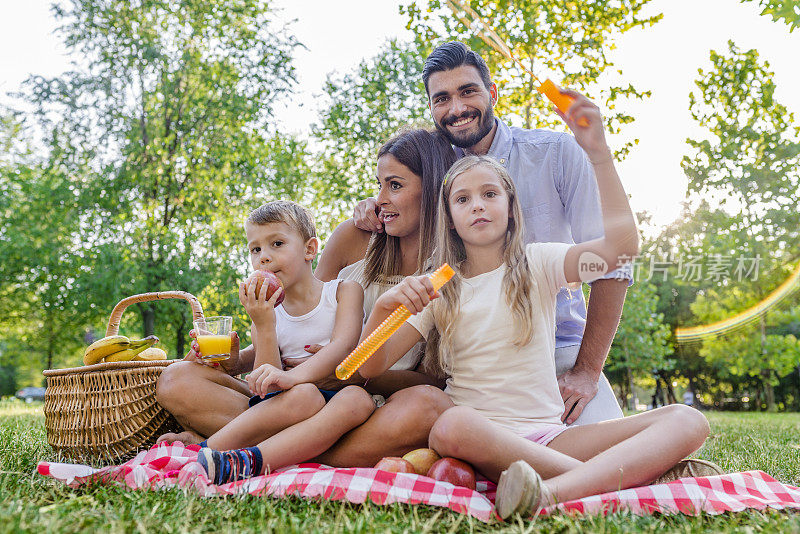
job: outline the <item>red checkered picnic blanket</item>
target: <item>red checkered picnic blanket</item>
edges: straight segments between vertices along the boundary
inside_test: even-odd
[[[476,491],[414,474],[394,473],[368,468],[332,468],[318,464],[300,464],[250,479],[217,486],[210,483],[203,469],[196,461],[198,445],[185,446],[178,442],[156,446],[121,465],[98,468],[75,464],[40,462],[37,468],[40,474],[63,482],[72,487],[98,482],[125,486],[131,489],[163,489],[177,487],[196,492],[204,496],[220,496],[245,493],[278,497],[293,495],[308,498],[343,499],[355,503],[362,503],[369,499],[378,504],[405,503],[447,507],[457,512],[468,514],[482,521],[490,521],[495,516],[493,503],[496,485],[479,480]],[[625,509],[639,516],[656,512],[695,515],[704,512],[714,514],[751,508],[760,510],[769,507],[777,509],[800,508],[800,488],[781,484],[760,470],[711,477],[687,478],[671,483],[623,490],[563,503],[542,512],[546,514],[559,510],[571,513],[606,513]]]

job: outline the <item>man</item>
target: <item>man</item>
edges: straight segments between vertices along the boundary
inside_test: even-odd
[[[489,154],[505,166],[514,180],[525,217],[526,241],[574,243],[591,240],[602,236],[601,215],[597,187],[591,166],[582,150],[570,135],[548,131],[512,128],[492,114],[499,95],[483,58],[460,42],[450,42],[436,48],[426,60],[422,75],[433,120],[437,129],[449,139],[459,154]],[[588,311],[581,290],[562,290],[557,299],[556,365],[561,393],[565,406],[562,418],[567,424],[588,424],[619,417],[623,415],[602,369],[618,326],[627,289],[633,279],[628,271],[618,270],[593,283]],[[358,204],[354,217],[357,226],[364,230],[375,231],[381,228],[372,198]]]

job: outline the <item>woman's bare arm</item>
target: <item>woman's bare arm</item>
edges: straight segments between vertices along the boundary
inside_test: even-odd
[[[352,218],[339,224],[327,241],[321,255],[314,274],[319,279],[325,282],[335,279],[341,269],[364,258],[372,234],[359,229],[355,225]]]

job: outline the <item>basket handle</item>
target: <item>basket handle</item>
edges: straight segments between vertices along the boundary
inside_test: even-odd
[[[107,327],[106,336],[110,336],[118,334],[122,314],[129,305],[149,301],[167,299],[182,299],[187,301],[191,307],[194,320],[202,319],[204,318],[202,307],[197,298],[193,295],[187,292],[181,291],[166,291],[164,292],[154,292],[135,295],[126,298],[120,301],[113,309]]]

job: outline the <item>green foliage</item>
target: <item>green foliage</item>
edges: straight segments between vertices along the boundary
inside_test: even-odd
[[[690,94],[690,110],[694,119],[709,132],[706,139],[687,139],[691,152],[681,162],[689,180],[689,192],[704,196],[695,213],[688,209],[685,221],[663,235],[667,247],[681,258],[704,255],[707,260],[726,258],[732,262],[742,257],[758,258],[758,269],[754,276],[706,280],[694,286],[694,295],[685,300],[675,319],[676,324],[706,324],[731,317],[757,303],[786,279],[799,257],[797,251],[799,216],[796,208],[797,192],[800,188],[800,145],[793,115],[774,98],[775,86],[768,64],[760,60],[756,50],[740,51],[731,41],[726,55],[711,51],[711,69],[699,71],[698,92]],[[790,374],[800,358],[796,337],[780,332],[786,326],[787,314],[772,309],[755,327],[744,328],[721,337],[704,340],[701,346],[687,347],[681,351],[685,356],[703,358],[706,363],[704,373],[710,371],[722,380],[745,380],[738,385],[763,391],[765,404],[772,408],[776,405],[772,390],[779,376]],[[682,296],[683,283],[670,283],[673,294]],[[794,297],[783,304],[792,305]]]
[[[106,315],[117,300],[135,293],[181,289],[201,296],[210,285],[228,289],[226,298],[214,302],[210,313],[232,313],[239,308],[234,284],[246,267],[241,226],[249,210],[274,197],[301,199],[306,192],[308,170],[306,144],[271,128],[272,108],[290,91],[295,78],[290,56],[297,43],[287,30],[274,25],[265,0],[237,0],[205,2],[144,2],[74,0],[54,9],[71,52],[83,58],[78,69],[53,79],[30,78],[25,92],[47,134],[49,153],[45,171],[54,195],[63,197],[64,214],[76,214],[62,229],[71,246],[63,261],[71,261],[71,286],[60,291],[79,308],[95,306]],[[122,325],[136,335],[156,333],[175,341],[175,352],[180,353],[191,322],[185,303],[141,304],[130,310],[140,313],[139,325],[128,312]],[[32,218],[27,226],[39,224]]]
[[[757,1],[762,10],[761,15],[770,15],[775,22],[783,22],[789,26],[791,33],[795,28],[800,27],[800,7],[797,0],[740,0],[743,2],[752,2]]]
[[[609,133],[616,134],[635,119],[617,107],[617,103],[629,99],[642,99],[650,95],[650,91],[641,91],[623,80],[621,71],[608,56],[620,35],[632,29],[652,26],[662,18],[661,14],[643,16],[641,12],[650,0],[617,0],[605,2],[582,1],[508,1],[472,0],[467,3],[495,32],[506,44],[515,56],[537,75],[548,73],[556,83],[584,92],[597,101],[603,110]],[[551,110],[553,105],[536,91],[535,82],[518,65],[490,47],[456,18],[443,1],[431,0],[426,4],[412,3],[399,9],[409,17],[407,27],[414,32],[417,41],[429,49],[448,40],[460,40],[478,52],[487,62],[501,95],[496,109],[499,115],[527,128],[546,127],[564,130],[565,126]],[[625,157],[636,140],[618,147],[618,156]]]
[[[797,192],[800,187],[800,128],[794,126],[794,115],[774,99],[775,88],[774,77],[767,62],[761,63],[757,50],[740,51],[731,40],[727,55],[711,51],[712,69],[699,71],[700,77],[695,83],[699,92],[690,94],[690,110],[694,119],[709,132],[709,139],[687,141],[694,153],[683,158],[682,165],[689,179],[689,192],[713,195],[723,207],[732,203],[731,209],[741,209],[742,217],[738,227],[758,242],[770,240],[775,248],[790,247],[799,239],[800,216],[796,208]]]
[[[64,363],[66,358],[77,350],[82,342],[82,333],[74,328],[92,318],[92,309],[78,305],[74,291],[77,272],[82,268],[70,253],[74,246],[71,231],[78,222],[80,214],[73,201],[74,195],[65,185],[67,180],[59,170],[51,168],[34,155],[29,142],[29,133],[15,116],[7,114],[0,121],[0,146],[4,148],[0,168],[0,255],[3,259],[0,265],[0,367],[19,367],[22,372],[13,374],[26,382],[40,383],[42,379],[38,371],[43,367]]]
[[[320,112],[320,121],[313,129],[313,136],[319,147],[316,156],[320,162],[316,175],[316,207],[331,224],[331,229],[350,213],[355,202],[374,193],[376,155],[381,145],[402,128],[414,125],[429,127],[426,101],[420,75],[425,56],[424,50],[416,45],[390,39],[374,57],[363,60],[355,70],[339,78],[328,78],[324,87],[326,103]]]
[[[669,340],[671,330],[664,320],[663,314],[656,311],[659,300],[655,285],[641,281],[630,287],[627,295],[620,325],[614,339],[604,371],[617,383],[621,385],[623,390],[631,393],[633,380],[651,376],[654,370],[668,371],[673,366],[669,356],[673,353]]]

